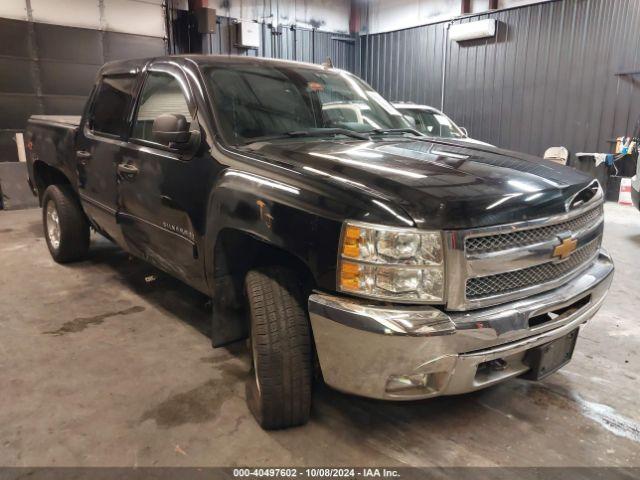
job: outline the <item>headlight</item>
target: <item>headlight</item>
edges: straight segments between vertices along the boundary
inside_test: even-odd
[[[360,295],[379,299],[421,302],[442,302],[444,298],[444,270],[442,236],[440,232],[432,232],[419,230],[379,226],[353,222],[346,222],[342,232],[341,249],[338,268],[338,282],[340,290]]]

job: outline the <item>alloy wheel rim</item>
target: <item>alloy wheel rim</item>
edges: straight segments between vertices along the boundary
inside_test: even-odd
[[[46,219],[47,235],[50,243],[53,248],[57,250],[60,244],[60,224],[57,209],[54,202],[50,201],[47,205],[46,212]]]

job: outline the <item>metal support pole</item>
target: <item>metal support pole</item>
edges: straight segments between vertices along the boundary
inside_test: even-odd
[[[449,40],[448,34],[451,23],[450,21],[446,26],[444,36],[443,58],[442,63],[442,72],[441,95],[441,99],[440,110],[444,111],[445,96],[446,76],[447,61]]]

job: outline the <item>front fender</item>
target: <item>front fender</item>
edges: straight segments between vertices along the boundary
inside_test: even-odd
[[[398,221],[393,215],[394,210],[382,200],[302,173],[272,165],[258,169],[254,163],[224,168],[215,178],[207,204],[203,253],[207,282],[213,298],[212,342],[215,347],[247,337],[248,329],[242,298],[242,275],[257,262],[263,264],[271,261],[260,256],[274,255],[274,261],[282,261],[281,253],[303,265],[314,286],[327,291],[335,291],[337,260],[341,229],[345,219],[366,220],[372,222],[392,225]],[[231,242],[231,254],[227,248],[227,242]],[[256,251],[247,251],[243,258],[244,248]],[[258,242],[246,241],[248,237]]]
[[[215,246],[220,232],[225,229],[237,230],[297,257],[308,268],[317,287],[329,290],[336,290],[336,273],[338,249],[342,224],[347,219],[358,220],[387,225],[399,225],[398,208],[384,199],[373,195],[365,189],[357,188],[340,181],[312,174],[291,164],[275,164],[256,158],[244,157],[242,161],[227,157],[227,166],[216,176],[207,204],[206,228],[204,253],[206,277],[211,286],[215,275]]]
[[[338,205],[331,205],[323,195],[295,182],[280,179],[276,180],[265,176],[235,169],[227,169],[220,175],[209,199],[205,256],[207,278],[214,279],[215,258],[206,258],[213,255],[217,238],[223,229],[233,229],[247,234],[263,242],[292,254],[305,264],[319,286],[330,289],[335,287],[336,256],[343,217],[337,211]]]

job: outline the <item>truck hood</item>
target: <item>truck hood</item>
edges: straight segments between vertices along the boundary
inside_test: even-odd
[[[570,168],[529,155],[453,140],[402,138],[384,140],[372,141],[298,139],[252,144],[250,150],[268,161],[286,165],[307,176],[316,176],[323,180],[391,203],[402,208],[418,228],[453,229],[486,226],[522,221],[566,212],[579,201],[573,201],[581,191],[592,198],[593,192],[587,190],[594,178]]]

